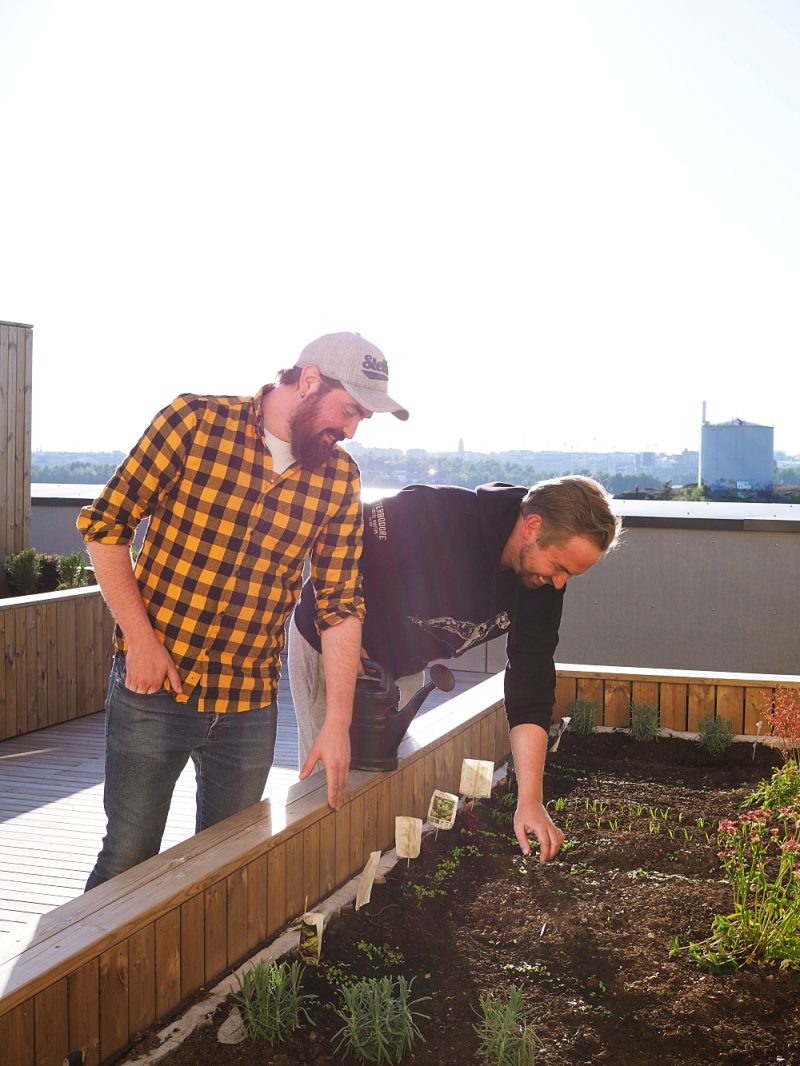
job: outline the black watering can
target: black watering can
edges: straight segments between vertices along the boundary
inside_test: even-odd
[[[379,663],[365,659],[362,663],[365,674],[357,679],[353,715],[350,729],[351,751],[350,768],[377,771],[394,770],[398,763],[397,750],[412,720],[426,698],[435,687],[447,693],[453,689],[456,680],[450,670],[440,664],[434,664],[430,669],[430,681],[415,693],[403,709],[399,708],[400,694],[398,686]]]

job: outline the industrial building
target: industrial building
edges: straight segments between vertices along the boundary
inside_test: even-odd
[[[772,490],[774,477],[774,427],[755,424],[737,418],[725,423],[714,424],[704,421],[702,425],[698,482],[713,491],[750,493]]]

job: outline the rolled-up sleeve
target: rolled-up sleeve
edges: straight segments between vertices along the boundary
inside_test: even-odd
[[[141,520],[152,514],[160,499],[181,475],[188,445],[197,422],[197,415],[189,397],[181,396],[157,414],[153,421],[94,502],[81,509],[75,524],[85,542],[97,541],[108,544],[129,545]]]
[[[316,593],[316,625],[320,632],[351,616],[363,621],[365,613],[359,564],[363,543],[363,523],[360,493],[360,478],[356,472],[351,472],[342,505],[335,515],[326,523],[316,541],[311,560],[311,576]]]

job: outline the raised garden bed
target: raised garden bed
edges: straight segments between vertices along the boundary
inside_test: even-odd
[[[332,1035],[341,1023],[324,1003],[339,1003],[336,982],[356,977],[401,974],[414,979],[414,995],[432,997],[419,1007],[430,1019],[419,1022],[424,1039],[402,1061],[433,1066],[473,1061],[478,1044],[473,1029],[480,995],[519,986],[542,1046],[535,1062],[552,1066],[606,1062],[619,1066],[644,1066],[659,1062],[698,1066],[714,1063],[800,1063],[798,970],[746,966],[733,973],[715,974],[697,969],[684,952],[670,959],[670,940],[699,941],[709,935],[714,915],[730,909],[731,891],[721,876],[716,829],[721,819],[736,818],[746,797],[780,760],[775,750],[740,743],[718,758],[709,757],[694,742],[670,739],[640,745],[623,735],[606,733],[584,738],[567,735],[547,762],[546,795],[569,841],[557,859],[544,867],[521,858],[510,827],[511,800],[503,789],[460,815],[454,829],[425,837],[420,859],[397,864],[385,884],[373,887],[371,903],[357,912],[348,906],[326,929],[320,967],[306,971],[303,989],[321,997],[312,1019],[281,1048],[250,1042],[221,1046],[215,1031],[230,1012],[230,1004],[160,1062],[168,1066],[242,1066],[342,1062],[332,1052]]]

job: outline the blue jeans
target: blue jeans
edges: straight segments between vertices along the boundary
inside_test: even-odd
[[[115,654],[106,700],[106,749],[104,803],[108,823],[101,851],[86,886],[88,890],[159,852],[175,785],[190,757],[194,763],[197,786],[196,833],[261,800],[273,758],[277,724],[277,704],[245,712],[198,712],[196,693],[185,703],[178,703],[166,691],[144,696],[125,689],[125,655]]]

